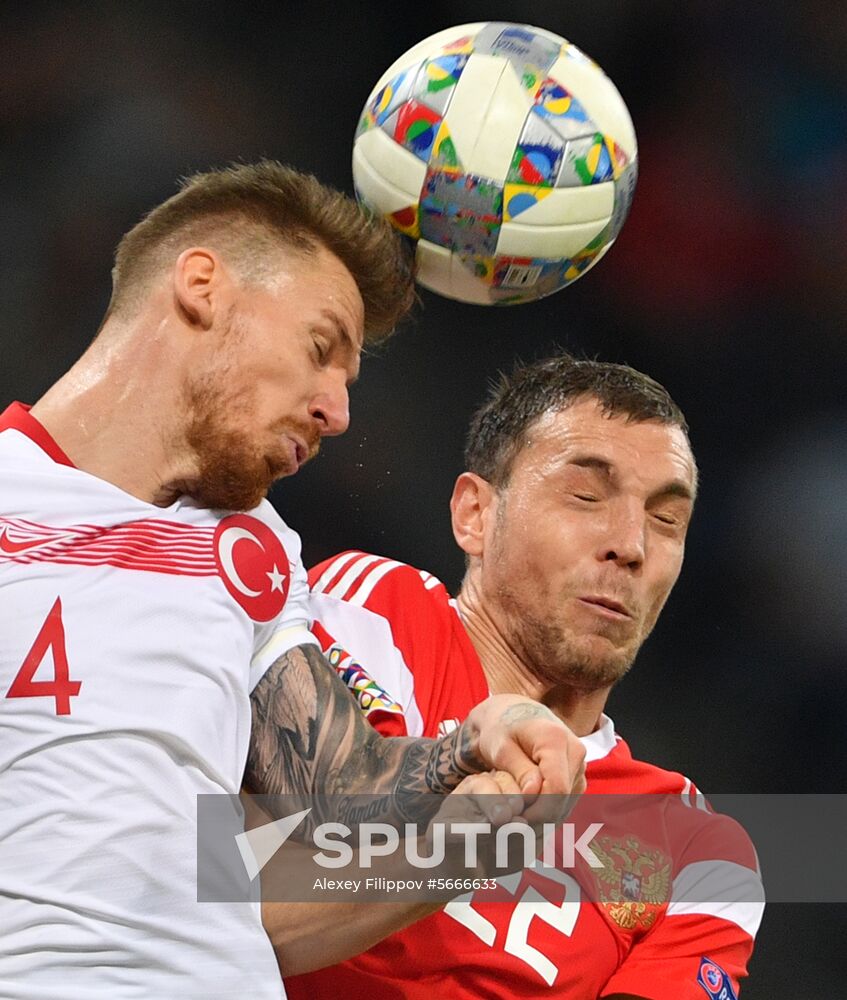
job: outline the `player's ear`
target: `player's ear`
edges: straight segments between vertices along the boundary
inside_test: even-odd
[[[459,547],[469,556],[481,556],[484,550],[485,524],[496,496],[492,487],[485,479],[471,472],[464,472],[458,478],[455,484],[450,504],[453,533]]]
[[[218,290],[224,269],[221,260],[214,251],[201,247],[193,247],[183,251],[179,256],[174,266],[173,277],[173,287],[177,307],[181,314],[191,325],[196,325],[207,331],[213,324]]]

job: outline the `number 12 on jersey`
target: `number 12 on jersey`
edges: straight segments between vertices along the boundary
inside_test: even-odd
[[[81,687],[81,681],[70,680],[62,611],[61,599],[57,597],[11,685],[5,698],[50,697],[55,698],[55,710],[57,715],[68,715],[72,712],[70,698],[78,695]],[[35,673],[48,652],[52,652],[53,680],[34,680]]]
[[[536,918],[568,937],[572,934],[579,916],[581,904],[581,891],[578,883],[569,875],[557,869],[544,867],[546,877],[566,887],[566,897],[559,903],[550,902],[532,886],[528,886],[512,909],[505,940],[502,946],[504,951],[527,964],[552,988],[560,968],[546,955],[529,943],[529,933],[532,922]],[[443,912],[463,925],[490,947],[495,945],[497,928],[479,911],[471,903],[472,893],[452,900],[445,907]],[[520,873],[498,879],[501,886],[514,895],[520,886],[521,878]]]

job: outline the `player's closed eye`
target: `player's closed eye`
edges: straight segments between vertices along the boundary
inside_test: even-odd
[[[680,524],[680,518],[671,513],[658,512],[653,514],[653,517],[658,521],[663,524],[671,526],[676,526]]]
[[[313,335],[312,339],[315,350],[316,359],[319,365],[325,364],[328,360],[330,351],[329,346],[323,338]]]

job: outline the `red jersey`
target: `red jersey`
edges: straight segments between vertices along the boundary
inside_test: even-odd
[[[443,910],[386,939],[362,955],[327,969],[285,980],[291,1000],[338,997],[366,1000],[378,998],[563,998],[585,1000],[624,994],[656,1000],[734,1000],[746,968],[763,910],[763,894],[753,845],[733,820],[713,814],[701,794],[685,776],[634,759],[608,717],[602,715],[600,728],[585,738],[588,794],[642,794],[662,805],[650,810],[649,830],[637,821],[623,837],[601,836],[591,843],[618,883],[611,887],[608,875],[586,892],[586,882],[558,869],[531,869],[500,879],[499,901],[486,900],[484,893],[471,893],[449,903]],[[387,735],[436,736],[450,731],[489,692],[480,661],[445,587],[431,575],[395,561],[347,551],[310,571],[315,636],[375,727]]]

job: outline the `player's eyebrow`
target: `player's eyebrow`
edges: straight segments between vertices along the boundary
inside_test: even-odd
[[[652,498],[661,497],[678,497],[693,502],[695,497],[694,491],[680,480],[672,480],[654,493]]]
[[[337,314],[331,309],[325,308],[321,310],[321,317],[332,326],[338,337],[342,350],[352,357],[358,359],[361,353],[361,349],[356,343],[353,337],[348,329]],[[359,378],[357,367],[357,373],[348,380],[348,386],[354,384]]]
[[[591,455],[578,455],[569,459],[567,464],[594,470],[601,474],[611,484],[615,479],[615,468],[613,464],[602,457]],[[648,499],[652,501],[660,498],[671,497],[678,497],[693,502],[695,498],[695,493],[686,483],[678,479],[673,479],[653,491]]]
[[[611,480],[614,476],[614,472],[613,465],[608,461],[600,457],[591,455],[578,455],[569,459],[567,464],[594,470],[602,474],[606,478]]]

